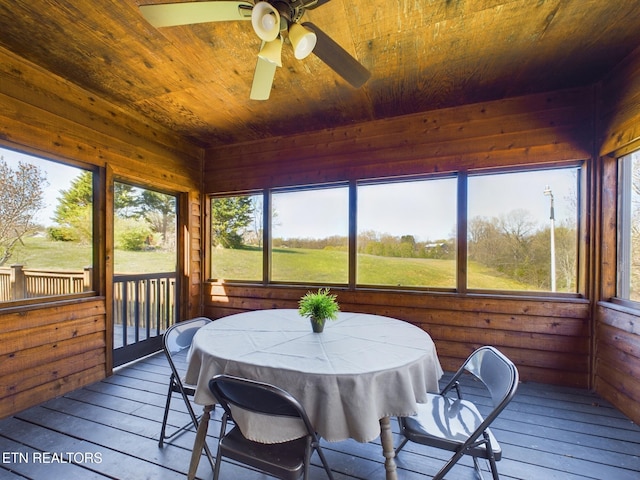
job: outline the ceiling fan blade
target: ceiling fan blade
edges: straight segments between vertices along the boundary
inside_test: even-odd
[[[276,64],[262,57],[258,57],[250,95],[250,99],[255,100],[266,100],[269,98],[277,66]]]
[[[309,22],[301,24],[316,33],[317,41],[313,53],[355,88],[361,87],[370,77],[370,72],[345,50],[315,25]]]
[[[305,10],[311,10],[319,7],[329,2],[331,0],[310,0],[305,2],[304,3],[303,1]]]
[[[174,3],[147,5],[143,5],[139,7],[142,14],[147,21],[155,27],[162,27],[222,21],[251,20],[251,16],[253,4],[246,1],[233,1],[221,0],[219,1],[211,1],[180,3]]]

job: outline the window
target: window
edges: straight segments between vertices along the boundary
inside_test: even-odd
[[[576,162],[569,165],[538,169],[465,172],[406,178],[364,180],[341,185],[265,190],[262,195],[269,200],[269,211],[262,207],[262,196],[240,195],[212,199],[212,277],[218,279],[359,287],[372,287],[481,292],[575,295],[579,293],[578,277],[580,216],[580,181],[583,176],[582,166]],[[269,247],[263,256],[262,242]]]
[[[0,302],[22,301],[33,298],[75,294],[92,290],[93,244],[93,172],[6,149],[0,148]]]
[[[427,287],[454,289],[456,285],[456,229],[457,203],[456,199],[457,183],[456,177],[435,179],[359,185],[357,191],[358,206],[357,211],[357,283],[364,285]]]
[[[255,194],[213,198],[211,202],[211,277],[220,280],[262,281],[263,275],[263,199],[262,195]]]
[[[640,301],[640,150],[619,159],[618,206],[618,267],[617,296],[623,300]]]
[[[468,288],[475,289],[565,292],[577,292],[578,190],[578,167],[547,170],[477,175],[468,177]]]
[[[272,193],[271,234],[272,241],[271,260],[271,280],[278,282],[290,282],[348,284],[349,186],[332,187],[278,192]]]

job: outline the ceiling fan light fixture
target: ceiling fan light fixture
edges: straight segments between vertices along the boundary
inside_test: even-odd
[[[295,59],[305,59],[314,49],[317,41],[317,37],[315,33],[309,29],[297,23],[292,23],[289,28],[289,38],[293,47]]]
[[[266,42],[270,42],[276,39],[280,30],[280,15],[277,9],[270,4],[264,1],[262,1],[255,4],[251,15],[253,29],[260,39]]]
[[[261,49],[259,53],[259,57],[272,63],[279,67],[282,67],[281,55],[282,51],[282,46],[283,40],[281,36],[278,36],[275,40],[268,42],[264,42]]]

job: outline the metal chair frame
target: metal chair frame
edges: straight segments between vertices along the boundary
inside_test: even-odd
[[[302,405],[287,392],[273,385],[223,374],[213,377],[209,383],[209,388],[224,410],[220,432],[213,479],[218,480],[222,456],[226,457],[258,469],[265,473],[286,480],[297,480],[302,475],[305,480],[309,478],[310,457],[315,449],[330,480],[333,480],[333,476],[320,444],[320,441]],[[280,443],[272,444],[259,443],[245,438],[237,424],[228,432],[226,431],[228,419],[233,421],[231,406],[259,414],[278,417],[287,417],[300,419],[306,428],[307,434],[300,438]]]
[[[189,397],[194,397],[196,387],[182,383],[182,374],[178,369],[174,360],[174,356],[190,348],[195,332],[212,321],[205,317],[198,317],[193,319],[177,323],[166,330],[163,336],[163,350],[167,358],[171,371],[162,424],[158,445],[162,448],[165,442],[193,428],[198,429],[200,417],[196,415]],[[174,393],[180,394],[187,408],[191,421],[178,428],[171,433],[167,434],[167,425],[171,402]],[[205,452],[213,469],[214,465],[213,455],[205,441],[204,447]]]
[[[473,456],[474,467],[479,477],[483,478],[477,458],[485,458],[488,462],[494,480],[499,480],[496,462],[501,459],[501,449],[489,427],[515,395],[519,379],[518,370],[510,360],[494,347],[484,346],[473,352],[439,394],[429,394],[426,404],[415,417],[398,417],[401,432],[405,437],[395,451],[396,455],[410,441],[455,452],[455,453],[433,478],[439,480],[443,478],[462,456],[469,455]],[[459,379],[466,372],[470,373],[484,384],[491,396],[493,408],[489,414],[483,417],[473,403],[462,398]],[[451,418],[455,418],[466,428],[451,432]],[[454,388],[458,398],[451,398],[446,395]]]

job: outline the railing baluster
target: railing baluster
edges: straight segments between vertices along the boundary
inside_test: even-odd
[[[147,339],[151,337],[150,332],[151,334],[151,287],[152,279],[147,279],[145,283],[145,304],[146,326],[146,337]]]
[[[128,282],[122,282],[122,307],[123,343],[123,347],[128,345],[128,336],[127,338],[128,333],[127,329],[128,319],[128,310],[129,302],[128,298],[129,298],[128,292],[129,286]]]

